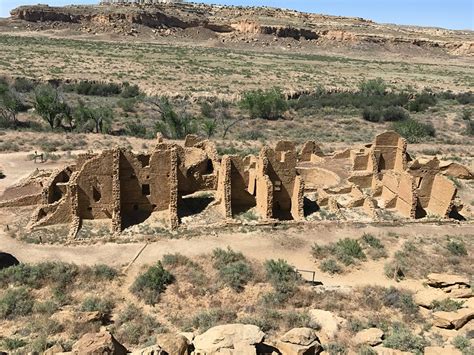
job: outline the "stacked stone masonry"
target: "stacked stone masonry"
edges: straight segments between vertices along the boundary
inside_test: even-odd
[[[459,213],[463,207],[458,200],[455,184],[444,175],[450,170],[443,169],[436,158],[426,161],[412,160],[407,152],[407,142],[395,132],[386,132],[377,136],[373,143],[354,150],[349,149],[326,156],[315,142],[306,142],[298,153],[294,142],[279,141],[274,148],[263,147],[258,156],[219,156],[213,143],[190,135],[183,145],[168,143],[159,138],[151,152],[137,154],[129,150],[117,148],[96,154],[80,155],[75,164],[52,172],[49,176],[31,177],[27,182],[8,188],[0,199],[0,207],[37,205],[30,224],[30,228],[58,224],[70,224],[70,237],[74,239],[84,220],[110,220],[112,233],[118,233],[131,226],[142,223],[155,214],[159,214],[169,227],[175,230],[180,224],[182,212],[186,207],[187,196],[202,192],[210,193],[214,198],[213,204],[224,221],[229,221],[241,214],[251,210],[262,220],[304,220],[308,213],[306,203],[313,203],[316,209],[325,208],[342,219],[344,209],[357,209],[375,221],[383,208],[405,218],[414,219],[430,216],[449,218],[454,212]],[[461,166],[455,166],[452,171],[462,172],[464,178],[472,178],[472,174]]]

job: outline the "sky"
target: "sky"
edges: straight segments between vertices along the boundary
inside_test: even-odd
[[[248,0],[205,0],[201,2],[232,5],[257,6],[268,6],[288,8],[310,12],[344,16],[363,17],[377,22],[439,27],[453,29],[465,29],[474,30],[474,0],[295,0],[291,1],[285,0],[266,0],[262,1]],[[11,9],[23,4],[34,4],[39,0],[0,0],[0,17],[7,17]],[[100,0],[40,0],[39,2],[51,5],[82,4],[94,4]]]

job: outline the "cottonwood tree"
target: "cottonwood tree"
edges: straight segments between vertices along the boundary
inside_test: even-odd
[[[160,120],[155,125],[155,129],[166,137],[174,139],[183,139],[189,134],[193,134],[197,132],[196,120],[187,110],[185,104],[178,110],[176,110],[167,98],[152,98],[147,101],[153,108],[156,111],[160,114]]]
[[[74,127],[71,115],[71,110],[70,108],[60,95],[59,91],[51,85],[45,85],[38,87],[35,91],[35,96],[34,107],[39,116],[49,124],[52,130],[61,126],[66,127],[62,125],[63,121],[64,120],[71,130]]]
[[[109,131],[112,120],[113,114],[112,110],[108,107],[101,107],[95,108],[87,107],[83,101],[79,101],[79,105],[75,108],[74,115],[73,115],[78,125],[81,125],[83,129],[93,131],[96,133],[105,133]]]
[[[3,121],[8,125],[12,125],[16,127],[18,123],[17,116],[18,112],[22,109],[23,105],[20,99],[16,93],[10,89],[7,83],[1,82],[0,85],[0,116]]]

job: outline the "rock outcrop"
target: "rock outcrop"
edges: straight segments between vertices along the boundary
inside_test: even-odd
[[[112,334],[106,331],[103,331],[99,333],[87,333],[82,336],[73,346],[72,350],[72,354],[83,355],[81,354],[94,355],[101,355],[105,354],[114,355],[123,355],[127,354],[127,349],[122,345],[114,338]]]

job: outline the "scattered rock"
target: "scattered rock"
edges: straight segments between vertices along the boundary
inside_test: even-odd
[[[86,333],[73,345],[72,352],[74,354],[103,355],[101,354],[118,355],[123,355],[127,354],[127,349],[116,340],[111,333],[104,331],[99,333]]]
[[[469,286],[470,282],[469,278],[463,276],[450,274],[440,273],[432,273],[428,275],[427,285],[434,287],[442,288],[454,285],[465,285]]]
[[[235,349],[235,346],[244,347],[244,345],[255,345],[262,342],[265,334],[260,329],[260,328],[254,325],[234,324],[228,324],[214,327],[208,330],[203,334],[196,336],[193,342],[196,353],[210,353],[219,351],[223,349]]]
[[[188,350],[188,340],[184,336],[177,334],[159,334],[156,339],[156,343],[169,355],[183,355],[187,354]]]
[[[474,319],[474,309],[468,308],[462,308],[454,312],[447,312],[441,311],[433,313],[433,324],[438,327],[450,329],[453,328],[457,330],[461,328],[468,322],[472,319]]]
[[[448,346],[442,347],[426,347],[424,351],[424,355],[462,355],[462,352],[453,346],[449,345]]]
[[[375,346],[381,344],[384,333],[383,331],[377,328],[369,328],[371,329],[366,329],[361,331],[357,333],[354,339],[355,344],[359,345],[364,344],[370,345],[371,346]]]
[[[277,348],[282,354],[289,355],[304,355],[317,354],[321,350],[321,346],[317,337],[313,329],[309,328],[295,328],[286,333],[277,344]]]
[[[343,318],[337,316],[331,312],[323,310],[315,309],[309,311],[309,315],[312,323],[320,326],[320,329],[317,333],[321,339],[321,340],[325,341],[334,339],[340,328],[344,327],[346,325],[347,321]]]

